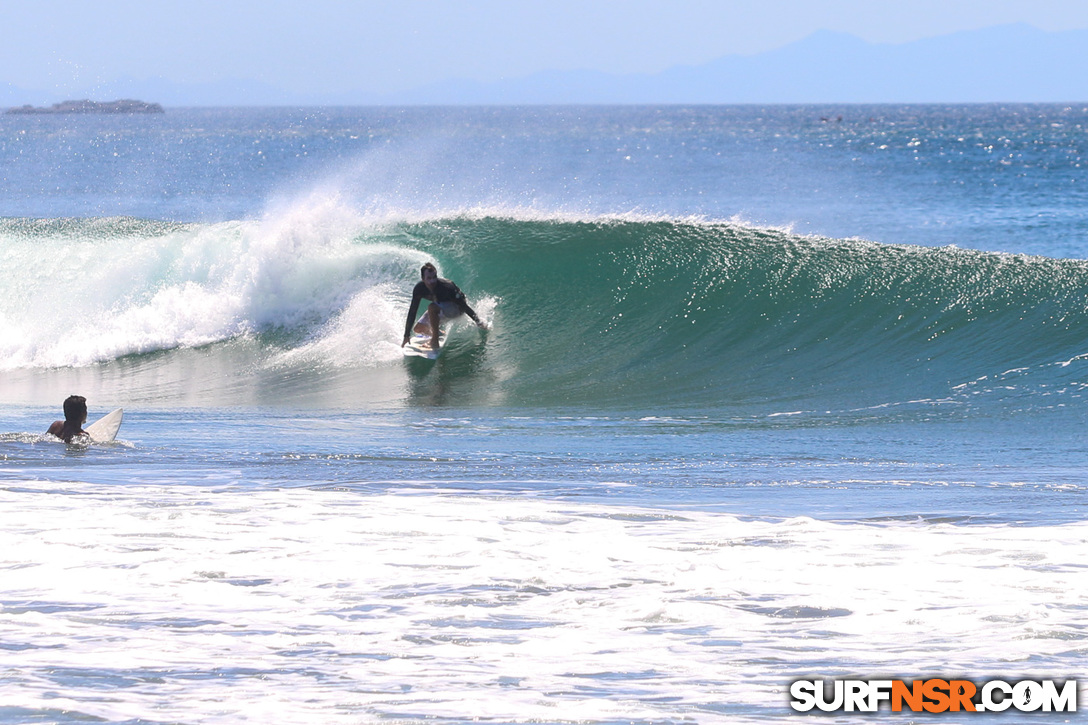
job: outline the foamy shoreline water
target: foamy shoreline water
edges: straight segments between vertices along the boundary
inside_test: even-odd
[[[1003,677],[1072,676],[1080,659],[1079,604],[1088,593],[1079,563],[1088,552],[1086,524],[1039,527],[832,524],[804,518],[771,520],[623,505],[584,504],[435,491],[370,496],[328,489],[250,490],[10,481],[0,493],[0,540],[5,578],[1,636],[13,660],[0,691],[0,719],[74,722],[88,715],[114,722],[347,722],[419,719],[525,721],[760,721],[786,716],[788,681],[803,676],[960,674]]]

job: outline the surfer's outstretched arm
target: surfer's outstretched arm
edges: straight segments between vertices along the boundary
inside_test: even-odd
[[[483,329],[487,329],[487,325],[482,321],[474,310],[469,306],[465,297],[462,294],[457,301],[462,312],[471,318],[477,326]]]

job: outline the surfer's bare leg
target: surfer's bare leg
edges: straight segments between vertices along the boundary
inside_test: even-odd
[[[430,324],[431,340],[431,345],[432,349],[438,349],[439,345],[440,330],[439,315],[440,307],[436,304],[430,304],[427,311],[428,320]]]

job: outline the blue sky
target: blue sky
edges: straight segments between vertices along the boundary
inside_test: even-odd
[[[878,2],[871,0],[462,0],[449,2],[416,0],[161,0],[3,0],[0,40],[0,83],[61,93],[85,89],[120,78],[163,78],[187,84],[236,79],[261,81],[294,92],[363,91],[385,93],[454,78],[488,81],[522,76],[537,70],[591,69],[614,73],[659,71],[672,66],[699,64],[729,54],[755,54],[785,45],[821,29],[842,31],[876,43],[900,43],[954,32],[1023,21],[1047,31],[1088,28],[1088,3],[1083,0],[921,0]]]

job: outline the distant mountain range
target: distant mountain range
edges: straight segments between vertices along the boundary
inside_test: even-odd
[[[448,80],[397,93],[382,94],[354,91],[312,96],[289,92],[264,83],[236,80],[207,84],[185,84],[162,79],[124,79],[83,92],[67,92],[67,97],[140,98],[170,106],[473,104],[638,104],[835,103],[1088,102],[1088,30],[1046,32],[1022,23],[962,32],[898,45],[869,43],[848,34],[822,31],[779,49],[749,56],[729,55],[701,65],[674,67],[656,74],[611,74],[594,71],[546,71],[492,82]],[[0,107],[57,101],[49,94],[0,84]]]
[[[728,56],[697,66],[674,67],[658,74],[612,75],[586,71],[548,72],[493,83],[451,82],[431,85],[399,96],[407,102],[486,103],[827,103],[1044,102],[1088,101],[1088,30],[1048,33],[1022,23],[954,34],[897,45],[869,43],[850,35],[823,30],[783,48],[751,56]]]

